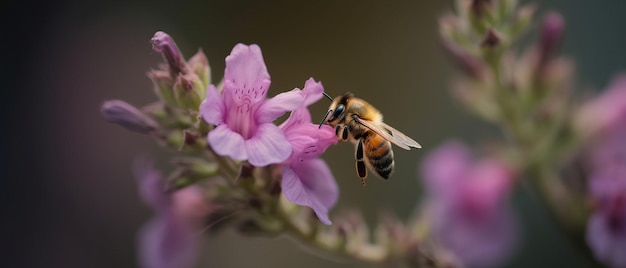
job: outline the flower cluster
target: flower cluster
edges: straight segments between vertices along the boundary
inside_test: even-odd
[[[320,99],[324,90],[322,84],[312,78],[307,81],[304,88],[282,93],[270,99],[266,98],[271,82],[260,48],[256,45],[237,44],[227,58],[223,89],[220,93],[214,85],[208,86],[206,98],[200,106],[200,114],[207,123],[217,126],[209,132],[207,138],[209,144],[217,154],[239,161],[247,160],[252,166],[261,167],[273,164],[284,164],[281,187],[287,199],[297,204],[311,207],[324,223],[329,224],[328,212],[338,199],[338,189],[331,172],[323,160],[317,159],[330,145],[338,143],[332,127],[326,126],[318,129],[311,121],[311,117],[306,107]],[[287,112],[292,112],[290,116],[280,127],[273,124],[274,120]]]
[[[545,15],[536,41],[526,48],[519,48],[519,41],[532,24],[536,5],[518,6],[515,0],[456,0],[456,11],[440,18],[440,34],[442,46],[464,74],[453,83],[453,95],[470,113],[501,128],[505,142],[489,141],[480,157],[473,156],[475,149],[458,142],[445,143],[431,152],[420,166],[420,178],[426,192],[424,202],[418,203],[416,216],[404,223],[388,215],[371,231],[358,212],[351,211],[331,220],[330,212],[339,199],[339,189],[331,170],[321,156],[330,146],[338,143],[337,133],[330,126],[313,124],[308,107],[323,98],[323,84],[310,77],[301,88],[269,96],[271,80],[259,45],[237,44],[226,58],[223,79],[213,82],[208,60],[201,50],[187,61],[168,34],[158,31],[151,40],[153,49],[162,55],[166,64],[148,72],[159,101],[139,108],[120,100],[106,101],[101,108],[102,116],[134,132],[151,136],[161,144],[179,150],[172,159],[173,171],[164,177],[150,165],[140,162],[136,169],[141,198],[156,214],[138,234],[139,260],[141,267],[191,267],[199,251],[199,233],[215,232],[224,227],[233,227],[243,235],[286,233],[317,249],[365,262],[406,267],[495,267],[503,265],[513,254],[520,239],[518,221],[509,203],[512,192],[523,182],[552,213],[558,223],[583,250],[583,257],[614,267],[626,267],[626,109],[626,76],[619,76],[604,93],[588,101],[577,97],[573,89],[573,63],[557,54],[565,27],[565,19],[555,11]]]

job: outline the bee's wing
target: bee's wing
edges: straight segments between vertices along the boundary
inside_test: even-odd
[[[358,118],[357,122],[368,128],[384,138],[389,141],[406,150],[410,150],[410,148],[421,148],[420,144],[411,138],[407,136],[401,132],[383,122],[376,123]]]

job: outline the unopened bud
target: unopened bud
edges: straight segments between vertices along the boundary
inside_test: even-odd
[[[491,48],[497,47],[501,42],[501,38],[499,34],[492,28],[489,28],[481,44],[482,47]]]
[[[139,132],[139,133],[148,134],[158,129],[159,125],[152,119],[135,107],[121,100],[113,100],[107,101],[101,106],[101,112],[104,118],[109,121],[120,125],[132,131]]]
[[[151,40],[153,50],[157,52],[162,54],[164,58],[167,62],[169,67],[170,73],[173,78],[177,76],[181,73],[188,73],[188,68],[184,58],[173,39],[166,33],[161,31],[157,31],[154,35]]]
[[[551,12],[544,18],[541,30],[541,34],[539,44],[539,65],[543,66],[553,57],[561,43],[565,26],[563,18],[560,14],[555,12]]]
[[[196,110],[197,111],[206,93],[200,80],[195,74],[191,73],[182,76],[178,76],[173,86],[174,96],[179,107],[186,109]]]
[[[203,88],[206,88],[211,82],[211,71],[210,66],[208,60],[206,56],[200,48],[196,54],[189,59],[188,64],[192,72],[196,74],[200,79],[203,83]]]

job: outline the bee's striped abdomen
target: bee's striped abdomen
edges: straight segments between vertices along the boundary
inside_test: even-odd
[[[394,165],[393,153],[391,143],[385,139],[378,135],[369,135],[369,136],[365,143],[365,153],[367,157],[371,169],[375,171],[379,176],[387,180],[393,171]]]

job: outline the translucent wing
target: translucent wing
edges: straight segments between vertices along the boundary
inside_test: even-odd
[[[376,124],[370,121],[364,120],[355,116],[354,118],[357,122],[373,131],[387,140],[402,148],[406,150],[410,150],[410,148],[421,148],[421,145],[417,142],[394,128],[382,122]]]

